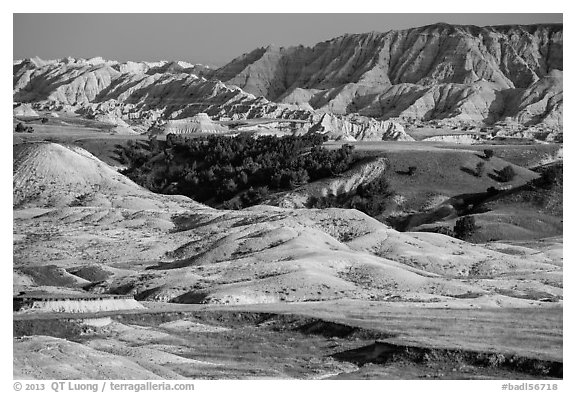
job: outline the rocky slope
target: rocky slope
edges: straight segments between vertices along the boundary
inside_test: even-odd
[[[176,134],[199,133],[217,134],[229,132],[228,128],[220,125],[212,121],[210,117],[205,113],[200,113],[192,117],[183,119],[167,121],[161,128],[161,132],[165,134]]]
[[[26,117],[37,117],[38,113],[31,108],[33,107],[29,104],[20,104],[22,105],[18,105],[13,108],[13,116]]]
[[[168,203],[177,206],[182,200],[186,200],[186,206],[190,206],[188,198],[176,196],[158,196],[139,186],[85,150],[77,147],[44,142],[16,144],[13,149],[13,204],[19,208],[34,207],[57,207],[80,206],[153,209]]]
[[[100,378],[117,379],[130,378],[155,379],[162,378],[131,360],[124,357],[93,349],[84,345],[63,339],[40,335],[14,339],[14,377],[18,379],[47,379],[51,378],[66,379]]]
[[[371,141],[391,140],[398,141],[413,141],[414,139],[407,134],[403,126],[397,122],[388,120],[382,121],[371,119],[367,119],[361,116],[353,115],[338,116],[330,113],[325,113],[310,127],[309,131],[328,135],[330,139],[339,140],[356,141],[354,140]]]
[[[439,24],[398,31],[347,35],[320,43],[311,48],[303,47],[280,48],[273,47],[261,48],[234,60],[226,66],[216,71],[215,76],[226,83],[237,85],[246,91],[279,102],[302,104],[307,102],[311,107],[340,114],[355,113],[386,119],[395,117],[419,120],[446,119],[474,123],[485,121],[491,123],[509,117],[529,125],[545,121],[548,126],[561,127],[557,121],[562,115],[562,54],[563,32],[562,25],[504,26],[484,27]],[[522,109],[537,102],[528,113]],[[542,94],[533,94],[534,89]],[[526,100],[531,103],[520,104]]]
[[[140,188],[86,152],[50,143],[18,145],[14,169],[14,192],[16,204],[14,208],[14,251],[15,291],[81,289],[45,272],[45,265],[54,265],[72,274],[80,274],[91,282],[82,287],[96,293],[134,294],[138,299],[190,303],[272,303],[346,298],[367,299],[387,299],[395,297],[415,301],[451,301],[468,293],[474,293],[479,302],[496,305],[526,305],[538,299],[522,297],[523,291],[536,291],[540,297],[557,298],[563,295],[556,281],[563,279],[559,264],[544,255],[511,255],[437,234],[421,233],[400,233],[358,211],[338,209],[290,209],[268,206],[257,206],[239,211],[224,211],[209,208],[183,197],[157,195]],[[82,188],[71,191],[89,194],[81,199],[65,197],[72,182]],[[88,270],[107,272],[105,277],[93,277],[79,273]]]
[[[263,115],[257,110],[268,102],[234,87],[228,87],[216,80],[209,81],[196,75],[189,69],[175,68],[167,69],[160,67],[151,68],[145,63],[124,63],[106,62],[95,65],[81,58],[71,60],[51,62],[45,64],[30,60],[26,60],[14,66],[14,85],[13,96],[15,102],[30,102],[37,103],[36,107],[52,107],[57,109],[66,106],[71,106],[81,113],[90,116],[105,113],[113,113],[130,120],[146,117],[181,118],[204,112],[214,116],[233,116],[237,111],[239,118],[244,118],[252,111],[252,116]],[[277,111],[278,105],[261,110],[272,112]]]
[[[328,128],[331,137],[362,140],[385,139],[408,139],[401,128],[417,122],[441,121],[451,126],[466,124],[483,125],[501,122],[518,133],[534,127],[558,133],[562,131],[563,97],[562,93],[563,25],[475,27],[439,24],[400,31],[346,35],[310,47],[260,48],[241,56],[218,70],[181,62],[144,63],[107,61],[100,58],[82,59],[41,60],[37,58],[15,61],[13,65],[13,98],[15,102],[33,103],[35,109],[72,110],[90,118],[101,116],[117,120],[119,126],[143,131],[168,120],[189,118],[199,113],[206,113],[214,120],[273,118],[307,120],[297,124],[298,132]]]
[[[326,116],[322,113],[317,113],[307,105],[278,104],[245,92],[236,86],[227,85],[215,79],[207,80],[192,73],[190,69],[172,68],[164,72],[141,63],[123,64],[108,62],[95,65],[83,59],[43,63],[29,60],[15,65],[14,101],[33,102],[36,108],[50,111],[73,110],[87,117],[116,125],[125,130],[133,129],[150,130],[154,133],[192,132],[194,127],[188,123],[197,123],[194,117],[203,113],[213,120],[234,120],[268,118],[273,119],[304,120],[294,124],[292,131],[301,133],[306,132],[313,126],[336,137],[342,136],[333,123],[347,125],[344,137],[354,139],[362,139],[364,132],[379,140],[387,138],[391,127],[395,130],[399,128],[388,121],[384,127],[377,121],[357,116],[352,120],[344,118],[332,119],[330,127],[326,128]],[[398,138],[395,131],[390,139]],[[225,128],[213,127],[221,131]]]

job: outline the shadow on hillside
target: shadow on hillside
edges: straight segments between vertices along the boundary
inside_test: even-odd
[[[368,364],[389,364],[394,363],[405,364],[421,364],[430,365],[432,359],[443,364],[463,364],[477,368],[494,370],[495,369],[519,372],[527,375],[563,378],[563,362],[552,361],[526,357],[513,354],[471,350],[405,345],[381,341],[377,341],[372,344],[331,354],[330,356],[338,360],[353,363],[360,366]]]
[[[412,175],[410,173],[410,171],[404,171],[398,170],[395,172],[399,175],[403,175],[408,176]]]
[[[197,260],[198,254],[197,256],[173,261],[174,262],[161,262],[156,265],[146,267],[145,271],[146,270],[167,270],[178,269],[187,267],[192,266],[196,266],[200,264]],[[199,255],[205,255],[203,253]]]
[[[492,187],[483,192],[462,194],[456,195],[444,201],[440,206],[428,211],[409,214],[405,216],[400,216],[390,217],[386,219],[386,223],[398,231],[405,232],[424,224],[431,224],[440,221],[466,215],[480,213],[488,211],[484,203],[493,201],[505,196],[529,189],[532,186],[528,183],[516,187],[504,190],[498,190]]]
[[[490,157],[488,157],[482,154],[475,154],[477,157],[485,161],[489,161],[490,159]]]
[[[503,168],[502,170],[494,170],[494,173],[489,173],[488,175],[491,179],[500,183],[507,183],[513,180],[515,176],[510,177],[510,175],[507,176]]]
[[[470,168],[462,166],[461,168],[460,166],[460,170],[466,173],[475,177],[477,177],[477,172],[474,170]]]

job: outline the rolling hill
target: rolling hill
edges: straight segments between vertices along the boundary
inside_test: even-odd
[[[458,296],[474,292],[481,303],[518,305],[536,301],[524,299],[512,289],[519,282],[551,297],[561,296],[562,290],[553,284],[561,275],[561,268],[552,258],[511,255],[437,234],[423,233],[400,233],[356,210],[334,209],[287,209],[269,206],[256,206],[240,211],[214,210],[183,197],[158,195],[141,188],[80,148],[48,143],[17,144],[14,169],[14,251],[15,291],[44,289],[51,292],[78,289],[62,287],[56,273],[53,283],[43,271],[50,264],[54,272],[63,267],[67,275],[95,269],[106,273],[103,281],[99,276],[82,288],[91,292],[134,294],[137,299],[189,303],[271,303],[348,298],[363,299],[387,299],[393,297],[414,301],[459,301]],[[79,201],[68,189],[72,182],[81,189],[75,190],[86,196]],[[498,293],[502,288],[512,291],[505,296]]]

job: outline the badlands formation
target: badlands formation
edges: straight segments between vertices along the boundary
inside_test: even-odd
[[[554,128],[561,125],[562,97],[562,25],[474,27],[439,24],[400,31],[347,35],[318,44],[313,47],[261,48],[242,56],[216,72],[215,76],[222,81],[236,85],[250,93],[263,96],[274,101],[297,104],[308,104],[313,108],[339,114],[356,113],[385,119],[396,118],[425,121],[435,119],[477,124],[482,121],[493,122],[510,118],[525,125],[541,123]]]
[[[70,109],[90,118],[104,115],[129,123],[133,130],[144,132],[167,121],[185,119],[204,112],[215,121],[267,118],[305,121],[296,123],[287,132],[306,132],[313,128],[328,133],[333,139],[364,140],[409,140],[405,131],[429,124],[433,126],[487,128],[495,133],[554,139],[561,138],[563,104],[562,25],[502,26],[484,27],[437,24],[408,30],[347,35],[320,43],[312,47],[260,48],[239,57],[217,70],[182,62],[122,63],[95,58],[90,60],[69,58],[47,61],[36,58],[15,61],[13,68],[13,101],[32,104],[34,108],[54,111]]]
[[[14,171],[14,280],[16,293],[42,287],[58,292],[79,291],[89,283],[69,273],[81,267],[101,270],[105,275],[94,280],[90,291],[134,295],[137,299],[173,302],[242,304],[351,298],[362,299],[400,299],[412,301],[459,303],[462,296],[473,296],[472,303],[489,305],[522,306],[561,296],[562,265],[554,253],[535,253],[529,248],[517,247],[514,253],[502,252],[434,233],[400,233],[356,210],[336,209],[291,209],[261,205],[239,211],[214,210],[183,197],[154,194],[138,186],[82,149],[45,142],[16,145]],[[58,279],[47,278],[46,265],[65,270]],[[540,294],[535,297],[518,296],[526,291]],[[77,280],[65,280],[65,276],[72,276]]]
[[[216,134],[229,132],[229,129],[216,123],[205,113],[200,113],[188,118],[177,120],[169,120],[162,128],[162,134],[190,134],[203,133]]]
[[[563,106],[562,25],[474,27],[439,24],[399,31],[346,35],[308,47],[260,48],[239,57],[219,69],[183,62],[116,62],[100,58],[45,60],[36,58],[13,61],[14,123],[25,122],[36,131],[13,134],[13,291],[16,298],[38,293],[48,296],[51,309],[61,311],[61,298],[85,311],[75,299],[88,294],[92,300],[87,315],[26,311],[14,313],[14,377],[19,378],[99,378],[172,379],[195,378],[481,378],[562,377],[562,322],[563,288],[561,174],[546,191],[526,189],[550,165],[562,169]],[[258,135],[300,135],[317,132],[327,136],[329,150],[351,142],[363,159],[345,173],[271,195],[262,204],[238,210],[217,210],[180,195],[154,194],[117,171],[129,165],[118,158],[132,146],[162,145],[165,135],[177,133],[200,137],[212,134],[232,135],[243,132]],[[354,209],[306,209],[309,199],[347,193],[384,175],[395,192],[396,226],[381,215],[376,219]],[[470,242],[425,229],[452,228],[459,215],[475,215],[482,237]],[[510,165],[515,179],[505,183],[497,175]],[[125,303],[138,304],[138,309],[121,310],[112,303]],[[484,144],[463,146],[450,141]],[[111,304],[98,306],[101,297]],[[482,151],[488,146],[494,158]]]

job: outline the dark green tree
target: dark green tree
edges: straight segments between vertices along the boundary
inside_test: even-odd
[[[475,172],[475,176],[478,177],[482,177],[485,172],[485,163],[482,161],[481,161],[477,163]]]
[[[499,173],[499,178],[501,182],[507,182],[511,181],[516,177],[516,173],[514,169],[511,165],[509,165],[500,170]]]
[[[455,238],[456,237],[463,240],[467,240],[475,233],[478,228],[476,224],[474,216],[465,216],[458,219],[455,224],[454,229]]]

